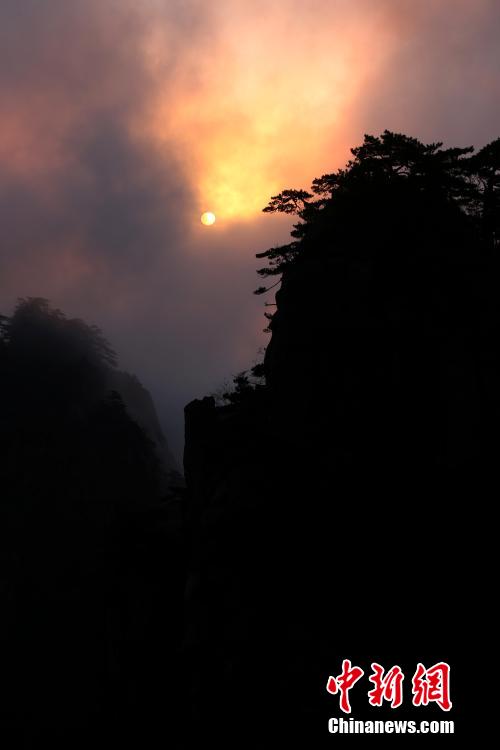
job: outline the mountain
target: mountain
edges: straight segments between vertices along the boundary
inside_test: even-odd
[[[178,499],[166,473],[172,467],[150,396],[135,377],[117,370],[113,351],[98,329],[66,316],[41,299],[21,300],[13,315],[0,321],[0,590],[3,616],[1,623],[0,727],[10,746],[36,746],[50,737],[52,747],[60,738],[62,744],[103,746],[130,741],[136,731],[147,745],[162,720],[165,701],[176,707],[174,714],[181,717],[179,658],[184,582],[184,543]]]
[[[367,136],[345,169],[314,180],[312,192],[287,190],[272,199],[267,210],[298,215],[290,244],[258,254],[269,262],[260,272],[264,278],[280,277],[269,327],[272,336],[259,371],[240,375],[222,407],[209,397],[186,407],[185,475],[192,551],[188,566],[187,626],[193,696],[193,730],[196,740],[211,733],[230,742],[246,716],[244,746],[302,739],[315,748],[328,739],[327,720],[339,712],[338,703],[326,691],[327,680],[347,657],[369,672],[372,661],[413,674],[418,662],[452,664],[456,705],[464,707],[465,656],[462,638],[476,616],[476,595],[468,582],[475,566],[466,553],[467,540],[481,534],[488,483],[496,484],[496,463],[499,450],[500,314],[499,298],[500,140],[476,153],[471,149],[448,149],[387,131],[379,138]],[[370,709],[366,695],[353,693],[356,718],[419,719],[408,705],[395,717],[388,709]],[[204,689],[204,675],[210,675],[210,692]]]
[[[116,369],[110,369],[108,375],[109,390],[115,390],[123,400],[128,414],[139,426],[154,444],[163,468],[167,475],[173,472],[178,472],[176,462],[169,449],[167,441],[162,431],[151,394],[146,389],[135,375]]]

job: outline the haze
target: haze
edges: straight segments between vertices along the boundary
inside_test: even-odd
[[[262,299],[251,294],[257,285],[255,253],[286,239],[292,222],[260,213],[272,195],[287,187],[308,187],[313,178],[342,165],[365,132],[379,133],[385,128],[452,145],[483,145],[500,135],[500,7],[495,0],[315,0],[306,3],[289,0],[199,2],[195,0],[2,0],[0,7],[0,216],[1,238],[0,312],[10,313],[17,297],[45,296],[66,312],[99,325],[118,353],[121,366],[137,374],[153,395],[168,439],[179,460],[182,452],[183,407],[188,401],[214,391],[237,372],[253,364],[266,341]],[[212,210],[218,219],[210,229],[200,224],[200,214]]]

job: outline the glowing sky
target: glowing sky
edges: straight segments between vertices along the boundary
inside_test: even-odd
[[[183,403],[217,388],[227,378],[252,363],[265,340],[262,300],[250,294],[258,283],[254,253],[286,238],[291,222],[259,213],[271,195],[286,187],[308,187],[313,177],[342,165],[365,131],[377,133],[386,128],[456,145],[483,145],[500,134],[500,6],[497,0],[259,0],[213,0],[2,0],[0,7],[0,312],[9,313],[17,296],[46,296],[68,313],[100,324],[118,351],[123,365],[135,371],[152,391],[173,447],[180,453]],[[218,221],[207,229],[199,221],[203,211],[214,211]]]

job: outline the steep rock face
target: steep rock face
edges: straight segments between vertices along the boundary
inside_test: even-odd
[[[496,345],[497,319],[492,313],[496,260],[479,258],[477,264],[435,265],[404,264],[388,278],[382,262],[310,257],[284,275],[265,360],[268,387],[229,407],[216,407],[212,399],[191,403],[186,410],[185,472],[188,489],[190,541],[185,653],[192,682],[193,727],[237,729],[237,717],[250,710],[259,729],[269,722],[279,736],[279,716],[293,716],[294,729],[311,737],[322,726],[329,709],[321,696],[326,669],[349,654],[362,653],[367,660],[382,652],[388,662],[412,665],[416,654],[439,653],[453,662],[458,633],[465,615],[461,610],[466,562],[463,555],[464,511],[462,494],[480,490],[480,475],[489,469],[499,442],[494,428],[500,412],[496,383],[500,370]],[[416,601],[439,614],[440,628],[428,629],[415,614]],[[204,678],[210,674],[211,691],[207,695]]]
[[[155,417],[149,397],[134,378],[123,376],[111,385],[114,357],[99,332],[82,321],[68,319],[44,300],[22,300],[11,319],[0,319],[0,591],[3,616],[0,623],[0,727],[13,729],[14,745],[44,744],[41,738],[64,738],[64,744],[96,744],[124,744],[137,731],[137,745],[152,746],[167,705],[172,706],[171,731],[173,735],[180,710],[178,647],[181,638],[184,579],[183,538],[180,508],[165,493],[154,441]]]
[[[190,686],[190,711],[189,724],[193,743],[202,735],[216,733],[220,742],[238,730],[238,722],[242,721],[246,706],[253,706],[253,697],[258,693],[264,710],[274,689],[264,676],[276,636],[277,613],[284,594],[279,571],[270,571],[268,564],[276,537],[279,518],[285,511],[280,505],[280,493],[276,483],[278,477],[268,467],[268,444],[265,440],[267,419],[265,402],[258,400],[236,406],[216,407],[212,398],[191,403],[186,409],[186,438],[185,467],[188,496],[187,526],[189,535],[188,572],[186,596],[185,664]],[[247,738],[240,735],[238,742],[245,748]],[[211,689],[205,688],[207,678]]]
[[[384,270],[372,262],[348,263],[326,258],[299,265],[285,279],[277,296],[277,311],[271,323],[272,337],[264,362],[275,419],[287,440],[301,442],[315,464],[341,471],[365,471],[403,481],[408,474],[431,477],[437,472],[474,472],[485,453],[492,454],[498,441],[492,423],[500,411],[497,390],[493,385],[499,370],[497,345],[498,319],[490,316],[496,293],[487,276],[496,277],[496,262],[456,269],[443,290],[439,276],[445,268],[403,268],[398,274],[384,277]]]
[[[261,254],[270,264],[260,272],[265,277],[282,274],[265,362],[266,388],[240,392],[231,407],[217,408],[211,399],[191,404],[186,411],[186,467],[190,539],[186,650],[194,699],[193,725],[211,731],[239,732],[242,713],[252,717],[253,726],[245,725],[248,747],[269,746],[272,728],[281,742],[304,729],[310,747],[317,730],[322,737],[332,709],[324,690],[329,669],[337,669],[345,658],[359,658],[369,670],[371,660],[413,671],[416,661],[461,663],[464,637],[475,609],[466,550],[469,539],[482,534],[489,483],[496,485],[500,411],[500,328],[498,236],[486,221],[488,200],[498,217],[499,142],[468,160],[469,149],[447,150],[386,132],[379,140],[368,135],[346,168],[312,183],[318,199],[302,191],[285,191],[272,199],[268,210],[299,214],[292,236],[297,240]],[[211,681],[211,692],[202,691],[207,673]]]
[[[110,368],[108,372],[108,385],[111,390],[116,390],[120,395],[130,416],[146,434],[154,444],[163,468],[166,474],[177,471],[176,463],[169,449],[167,441],[161,428],[152,397],[136,376],[126,372]]]

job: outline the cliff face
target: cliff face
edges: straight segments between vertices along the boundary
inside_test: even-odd
[[[182,522],[179,504],[165,494],[157,453],[162,444],[151,399],[135,378],[115,371],[111,350],[97,330],[52,309],[44,300],[22,301],[12,318],[0,320],[0,588],[2,615],[0,626],[0,726],[15,733],[15,744],[35,745],[45,736],[74,744],[76,727],[84,745],[125,744],[137,730],[137,745],[152,746],[167,703],[171,706],[171,735],[181,710],[177,648],[181,637],[184,574]]]
[[[464,540],[482,517],[465,510],[472,498],[482,499],[487,479],[493,480],[498,441],[500,357],[497,343],[500,324],[496,287],[500,275],[496,254],[479,240],[469,217],[434,193],[385,191],[377,188],[352,196],[347,215],[328,217],[328,204],[301,243],[301,255],[284,269],[265,360],[266,388],[229,407],[217,407],[210,398],[186,408],[186,473],[191,541],[186,650],[190,658],[195,725],[224,727],[246,707],[263,727],[266,720],[279,732],[280,716],[292,717],[297,733],[302,727],[310,739],[331,710],[321,699],[329,665],[358,652],[368,661],[383,653],[386,663],[410,665],[430,654],[452,663],[457,654],[458,634],[468,614]],[[203,673],[211,675],[210,696],[204,691]],[[426,613],[434,613],[440,624],[425,623]]]
[[[216,735],[220,743],[237,734],[239,746],[244,747],[252,734],[242,737],[239,728],[247,706],[253,711],[255,695],[259,695],[259,726],[271,704],[270,697],[275,689],[265,676],[270,660],[274,660],[273,645],[281,637],[277,630],[279,607],[286,595],[280,570],[269,567],[280,526],[279,519],[288,512],[281,505],[280,477],[269,466],[269,452],[275,453],[265,399],[252,399],[246,404],[217,408],[212,398],[191,403],[186,409],[185,475],[188,488],[187,526],[189,542],[185,616],[184,661],[189,687],[189,729],[194,743],[203,736]],[[283,559],[278,565],[284,569],[287,563]],[[283,549],[285,540],[280,539],[279,546]]]
[[[445,279],[445,266],[401,268],[389,275],[373,261],[345,263],[325,258],[301,264],[283,279],[282,288],[276,296],[277,310],[271,323],[272,337],[264,360],[273,420],[284,440],[302,445],[304,458],[313,466],[338,472],[369,472],[373,478],[404,482],[409,475],[430,480],[443,472],[473,473],[486,454],[491,456],[498,442],[493,425],[499,409],[496,382],[498,371],[498,317],[491,315],[496,295],[490,279],[497,278],[496,261],[483,259],[477,264],[447,270],[451,278]]]
[[[136,376],[126,372],[111,368],[108,372],[108,389],[117,391],[121,397],[130,416],[145,433],[154,444],[163,469],[166,474],[177,472],[176,463],[171,453],[166,439],[161,428],[152,397]]]

